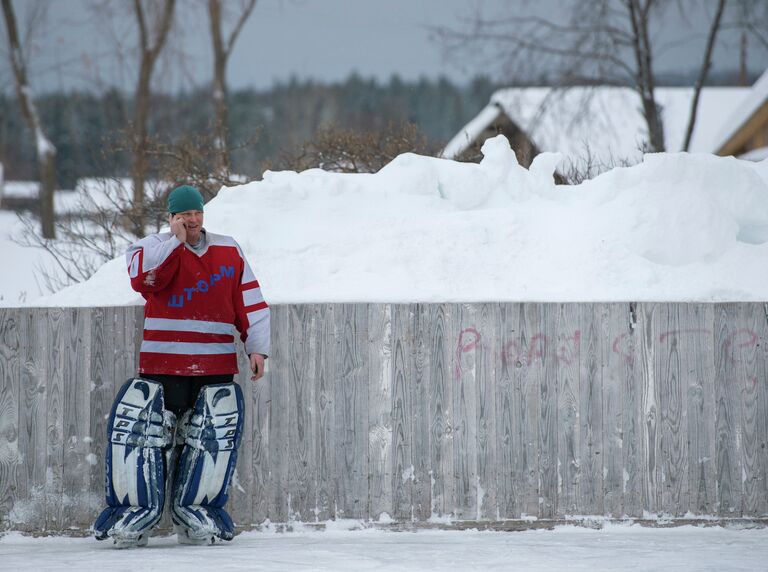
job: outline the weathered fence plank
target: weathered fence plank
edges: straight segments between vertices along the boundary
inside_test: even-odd
[[[284,306],[271,309],[271,321],[273,327],[269,381],[270,392],[269,459],[269,519],[279,522],[286,522],[289,517],[288,466],[288,455],[290,450],[289,431],[288,425],[289,419],[289,372],[290,346],[292,342],[288,336],[290,308]],[[319,359],[327,359],[326,353],[320,352]]]
[[[229,510],[240,527],[262,522],[319,521],[339,517],[424,521],[449,516],[456,519],[493,520],[530,516],[562,518],[575,513],[641,517],[644,513],[762,517],[768,510],[768,383],[768,325],[763,304],[526,304],[319,304],[273,307],[272,352],[264,380],[252,384],[244,351],[239,350],[240,380],[246,401],[245,429]],[[136,370],[143,315],[141,307],[74,309],[0,309],[0,521],[3,527],[30,531],[87,528],[102,506],[107,417],[117,390]]]
[[[496,368],[499,340],[497,326],[497,318],[498,306],[494,304],[481,304],[478,309],[478,332],[482,332],[482,337],[478,343],[476,361],[477,398],[476,403],[477,451],[477,520],[498,520],[497,452],[496,391]]]
[[[619,360],[613,350],[613,341],[630,331],[630,313],[628,304],[601,304],[598,309],[600,321],[598,333],[601,358],[602,412],[603,429],[602,436],[603,492],[604,512],[608,514],[624,514],[624,479],[623,464],[625,443],[624,438],[625,417],[624,406],[625,395],[624,390],[624,377],[627,373],[623,360]]]
[[[714,308],[710,305],[685,304],[681,306],[680,311],[686,321],[695,325],[694,331],[680,337],[681,372],[687,372],[687,423],[689,491],[688,510],[693,514],[704,515],[713,513],[715,504],[715,446],[714,433],[715,403],[714,324]]]
[[[581,340],[580,379],[580,467],[581,475],[578,493],[578,503],[580,515],[593,511],[603,514],[603,471],[602,382],[600,324],[600,305],[583,305],[579,307],[580,315]]]
[[[339,310],[336,316],[338,342],[336,346],[335,362],[338,366],[335,390],[335,433],[338,439],[335,449],[337,473],[337,501],[345,518],[362,518],[366,515],[368,500],[368,381],[367,356],[368,318],[367,309],[362,305],[344,304],[335,307]]]
[[[477,418],[476,409],[477,363],[480,352],[480,335],[477,330],[476,306],[460,304],[453,307],[457,319],[454,323],[458,328],[456,347],[452,362],[455,388],[452,407],[455,414],[455,421],[453,435],[453,451],[455,462],[456,485],[454,503],[456,517],[460,519],[469,519],[476,518],[477,512]]]
[[[73,380],[63,378],[65,361],[68,357],[65,339],[67,335],[66,313],[64,309],[55,308],[49,310],[46,316],[51,344],[48,359],[46,386],[46,422],[47,436],[45,493],[46,507],[45,530],[58,530],[62,528],[63,520],[63,426],[64,422],[62,404],[64,384]]]
[[[539,483],[538,510],[536,514],[540,518],[553,518],[557,512],[558,462],[558,432],[557,341],[559,334],[558,324],[559,304],[541,304],[539,355],[535,361],[538,371],[539,393],[539,416],[538,420],[539,446]]]
[[[337,326],[334,320],[334,306],[326,304],[316,306],[316,313],[318,338],[316,361],[316,390],[314,407],[318,413],[317,418],[318,423],[316,448],[317,472],[317,490],[316,515],[319,520],[325,520],[336,517],[336,478],[337,472],[335,451],[336,447],[335,420],[335,387],[337,375],[337,365],[334,359],[337,351]],[[278,359],[275,363],[276,368],[284,367]],[[270,439],[275,439],[275,435],[270,435]]]
[[[64,311],[64,327],[61,356],[63,384],[62,397],[63,437],[63,475],[64,507],[61,526],[66,528],[77,527],[79,523],[90,521],[101,504],[101,500],[94,497],[91,492],[89,455],[91,442],[90,433],[90,394],[92,387],[90,368],[90,353],[93,346],[90,329],[90,309],[70,309]]]
[[[392,497],[392,514],[396,519],[411,520],[413,471],[412,454],[413,445],[412,418],[412,394],[410,390],[411,378],[411,365],[408,354],[408,341],[410,337],[409,306],[395,305],[392,309],[392,346],[393,362],[392,375],[392,473],[391,477]]]
[[[22,461],[19,448],[19,436],[21,428],[19,421],[20,383],[20,360],[19,317],[22,312],[16,309],[0,308],[0,515],[8,515],[19,499],[18,494],[19,466]]]
[[[497,456],[496,472],[498,513],[501,519],[512,518],[520,515],[519,500],[519,480],[521,475],[513,473],[519,465],[518,457],[522,444],[516,430],[515,416],[521,397],[517,390],[516,373],[517,356],[509,352],[516,343],[516,322],[518,315],[513,304],[499,304],[495,327],[498,337],[499,363],[496,382]]]
[[[543,351],[542,317],[543,305],[539,304],[518,305],[518,318],[516,326],[517,336],[510,356],[515,366],[516,386],[514,390],[520,397],[515,404],[515,409],[512,414],[517,438],[516,463],[513,469],[513,478],[517,483],[519,498],[518,510],[513,517],[537,516],[539,512],[539,497],[540,475],[539,459],[540,451],[539,432],[541,375]]]
[[[434,305],[429,309],[431,327],[430,344],[431,363],[428,388],[430,436],[429,445],[429,462],[432,473],[430,477],[431,487],[431,516],[440,517],[452,514],[452,504],[454,481],[453,449],[452,444],[452,402],[453,386],[450,368],[450,353],[451,341],[447,338],[451,325],[452,315],[447,313],[444,305]]]
[[[715,509],[717,514],[725,516],[739,516],[741,511],[741,477],[742,473],[740,444],[738,435],[741,412],[738,382],[734,364],[732,335],[734,331],[733,324],[735,309],[734,304],[717,304],[715,308],[714,330],[715,336],[715,364],[716,376],[715,391],[716,407],[715,411],[716,427],[716,487],[717,495]]]
[[[643,420],[641,404],[642,400],[642,369],[639,352],[643,333],[643,314],[639,312],[636,304],[626,304],[627,308],[612,316],[609,330],[615,329],[612,337],[610,359],[611,369],[616,371],[621,381],[623,393],[623,402],[621,410],[622,422],[622,474],[623,514],[632,517],[641,517],[645,506],[643,502],[643,474],[642,470],[643,448]]]
[[[315,465],[314,456],[315,428],[313,423],[312,404],[314,400],[314,384],[315,378],[313,354],[311,350],[312,322],[313,308],[305,305],[298,305],[288,308],[288,328],[287,335],[291,341],[288,350],[287,372],[288,394],[288,441],[290,445],[288,453],[288,489],[290,496],[290,516],[302,521],[308,522],[314,519],[316,478],[314,470]]]
[[[760,325],[757,329],[759,350],[757,375],[758,383],[758,396],[757,429],[759,436],[758,440],[760,444],[759,453],[759,470],[760,480],[758,484],[760,502],[757,507],[757,514],[768,514],[768,304],[762,304],[762,315],[759,307],[752,307],[752,311],[758,316]]]
[[[261,381],[255,383],[251,381],[250,360],[241,345],[238,351],[238,364],[239,374],[235,376],[235,381],[239,383],[243,394],[244,404],[244,433],[239,450],[236,468],[234,473],[230,490],[230,504],[232,508],[231,515],[235,524],[245,524],[253,522],[253,480],[252,463],[254,438],[253,433],[254,426],[253,415],[253,398],[254,386]]]
[[[739,510],[741,514],[754,514],[765,507],[765,497],[762,490],[761,483],[765,478],[760,457],[762,449],[766,446],[765,441],[760,439],[759,427],[762,421],[758,418],[759,406],[759,387],[766,382],[765,378],[759,378],[760,370],[758,361],[759,351],[759,331],[766,315],[748,311],[744,305],[729,305],[730,334],[725,342],[727,354],[726,358],[731,362],[733,373],[729,381],[733,386],[739,414],[735,422],[739,436],[740,458],[742,492]]]
[[[411,363],[409,367],[412,375],[411,391],[412,395],[412,429],[413,441],[412,460],[414,467],[414,478],[412,492],[413,519],[421,521],[429,519],[431,515],[431,477],[433,473],[430,463],[429,387],[431,373],[430,316],[428,306],[423,304],[411,304],[412,334],[412,348],[410,354]]]
[[[557,471],[558,483],[557,494],[558,498],[557,515],[562,516],[578,514],[580,509],[577,502],[580,476],[580,425],[579,421],[581,340],[581,328],[577,304],[560,304],[557,308],[557,364],[555,373],[557,384]]]
[[[270,400],[273,366],[274,361],[271,356],[267,361],[265,376],[253,385],[250,405],[252,424],[245,427],[246,439],[249,435],[252,440],[251,458],[243,460],[239,466],[245,472],[250,472],[251,478],[251,506],[253,523],[262,523],[269,517],[269,485],[270,463],[269,454]]]
[[[657,316],[659,325],[654,342],[659,349],[655,365],[655,375],[658,381],[659,394],[661,469],[661,507],[665,512],[679,516],[684,513],[688,503],[688,477],[687,464],[688,456],[684,421],[686,417],[686,389],[688,373],[682,369],[680,350],[681,337],[699,325],[689,323],[680,313],[679,305],[664,305],[658,307]]]
[[[391,516],[392,508],[392,489],[390,485],[392,477],[392,443],[393,435],[392,412],[393,362],[392,325],[392,309],[390,305],[373,304],[368,307],[369,335],[367,341],[367,359],[369,370],[368,418],[368,472],[370,480],[368,506],[368,514],[372,520],[379,520],[383,513]]]
[[[46,461],[47,454],[46,387],[48,361],[45,357],[49,351],[50,343],[47,332],[46,310],[33,309],[19,313],[20,335],[20,379],[19,424],[20,428],[19,447],[24,462],[20,465],[17,503],[11,515],[15,528],[25,531],[38,530],[44,526],[46,510],[45,497],[45,485],[47,476]]]
[[[640,461],[642,501],[645,510],[656,513],[661,511],[660,490],[660,479],[659,392],[656,376],[656,355],[658,351],[655,341],[658,328],[658,303],[639,304],[640,317],[639,322],[640,330],[638,354],[640,371],[638,376],[640,395],[640,406],[641,456]]]
[[[90,394],[88,416],[89,433],[91,452],[88,471],[93,503],[96,507],[96,513],[104,502],[104,467],[107,444],[107,422],[114,398],[114,379],[115,329],[111,317],[117,313],[117,309],[93,308],[90,313],[90,334],[92,346],[90,352]]]

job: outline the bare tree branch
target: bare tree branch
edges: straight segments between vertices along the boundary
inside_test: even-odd
[[[223,24],[223,6],[221,0],[208,0],[209,21],[214,55],[213,78],[213,96],[215,112],[215,127],[217,135],[218,159],[221,176],[226,176],[230,166],[228,149],[228,118],[227,97],[228,89],[226,75],[227,64],[236,40],[246,21],[251,14],[256,4],[256,0],[245,0],[241,5],[241,11],[234,27],[227,39],[225,40],[222,28]]]
[[[706,79],[712,63],[712,55],[716,38],[725,6],[725,0],[719,0],[714,18],[709,30],[709,34],[700,71],[694,87],[694,95],[692,100],[690,113],[682,151],[688,151],[690,146],[692,135],[696,120],[698,104],[702,87]]]
[[[41,212],[42,232],[43,236],[50,239],[55,237],[54,210],[54,195],[56,184],[55,159],[56,155],[56,148],[47,136],[40,119],[32,96],[17,27],[17,21],[11,0],[2,0],[2,8],[8,34],[10,62],[14,75],[17,96],[22,112],[23,117],[35,140],[40,182],[39,199]]]
[[[151,39],[142,0],[134,0],[134,10],[140,34],[140,69],[135,94],[135,112],[132,126],[134,139],[132,172],[134,203],[136,226],[135,231],[137,235],[143,235],[143,222],[140,216],[143,212],[144,190],[147,168],[148,123],[150,99],[151,79],[157,59],[166,41],[173,19],[175,0],[164,0],[162,6],[162,13],[159,18],[154,20],[154,37]]]

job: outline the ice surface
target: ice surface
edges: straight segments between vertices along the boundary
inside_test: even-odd
[[[333,571],[421,571],[434,570],[479,571],[523,570],[528,572],[636,570],[641,571],[675,570],[718,571],[763,571],[768,558],[768,529],[736,530],[687,526],[667,529],[622,525],[610,525],[602,530],[563,526],[552,531],[500,532],[450,531],[387,532],[373,529],[354,531],[304,531],[287,533],[251,532],[240,534],[231,544],[208,547],[180,546],[173,537],[152,538],[148,547],[129,551],[114,550],[107,544],[93,540],[56,537],[31,538],[12,533],[0,539],[0,556],[4,569],[60,571],[97,569],[101,572],[140,569],[146,571],[206,570]]]

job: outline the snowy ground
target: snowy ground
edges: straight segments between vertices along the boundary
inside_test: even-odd
[[[14,242],[13,238],[21,236],[24,227],[15,212],[0,211],[0,262],[5,270],[0,281],[0,306],[15,305],[38,298],[43,295],[49,293],[45,286],[45,281],[42,275],[43,268],[54,273],[53,261],[47,253],[40,249],[25,247]]]
[[[733,530],[718,527],[700,528],[692,526],[664,529],[625,525],[610,525],[601,530],[564,526],[551,531],[501,532],[447,531],[389,532],[371,529],[359,531],[246,532],[240,535],[231,544],[208,547],[179,546],[174,537],[152,538],[148,547],[129,551],[114,550],[108,544],[89,539],[56,537],[34,538],[12,533],[0,539],[0,561],[4,570],[98,570],[102,572],[121,570],[201,570],[338,571],[416,571],[435,570],[470,571],[474,570],[567,571],[637,570],[642,571],[759,571],[768,569],[768,529]]]

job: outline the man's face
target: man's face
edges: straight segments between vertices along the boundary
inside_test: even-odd
[[[180,216],[183,218],[187,236],[186,242],[190,244],[195,244],[199,241],[203,224],[204,215],[203,211],[192,210],[179,213],[175,216]]]

